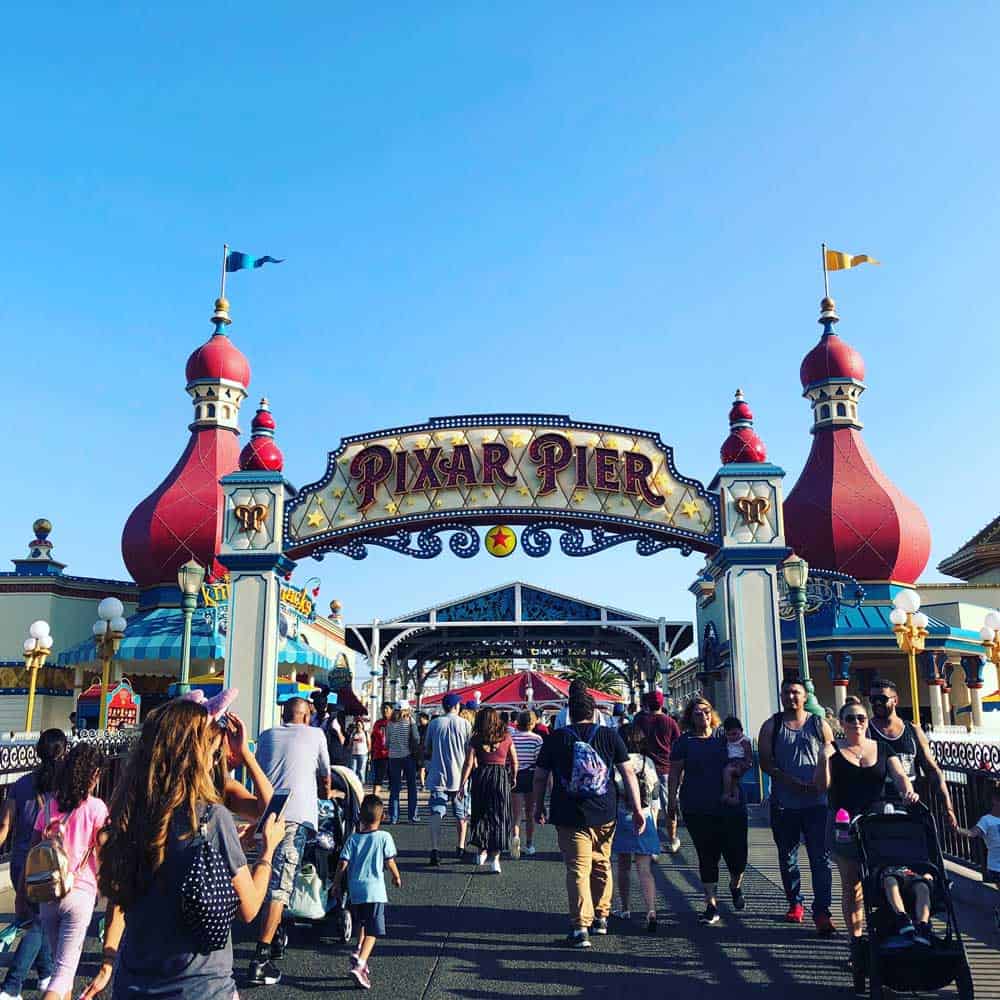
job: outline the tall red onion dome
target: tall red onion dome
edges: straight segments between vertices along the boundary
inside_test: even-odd
[[[252,436],[241,452],[239,458],[239,468],[243,471],[262,471],[281,472],[283,467],[283,456],[274,439],[276,425],[267,400],[263,398],[252,422]]]
[[[765,445],[759,437],[753,427],[753,415],[741,389],[737,389],[729,415],[730,433],[720,449],[721,460],[724,465],[738,463],[764,463],[767,457]]]
[[[825,298],[821,304],[822,339],[803,361],[800,374],[805,396],[810,400],[814,414],[813,443],[803,471],[784,503],[786,539],[796,552],[815,567],[847,573],[861,580],[915,582],[927,564],[930,552],[930,530],[920,508],[900,492],[879,467],[863,441],[858,411],[860,395],[865,391],[863,358],[832,331],[838,320],[833,299]]]
[[[190,436],[186,449],[162,483],[136,507],[127,520],[122,537],[122,553],[127,570],[142,589],[163,586],[176,587],[178,567],[192,558],[201,563],[209,575],[222,575],[226,570],[215,560],[221,541],[224,505],[220,478],[239,468],[238,413],[251,379],[248,361],[223,332],[230,321],[226,299],[216,300],[214,335],[191,355],[186,366],[187,390],[194,407],[194,420],[189,426]]]

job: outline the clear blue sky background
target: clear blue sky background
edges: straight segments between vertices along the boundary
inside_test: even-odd
[[[675,448],[679,471],[707,481],[716,470],[733,389],[744,386],[771,456],[795,482],[810,445],[810,408],[800,396],[798,363],[818,338],[819,243],[878,256],[885,265],[833,276],[843,335],[867,358],[866,440],[886,472],[925,509],[935,539],[930,569],[996,514],[997,240],[997,8],[987,4],[885,6],[725,4],[682,13],[662,4],[404,4],[216,4],[23,6],[7,11],[0,51],[0,191],[5,249],[0,285],[8,497],[0,510],[0,537],[10,557],[23,555],[33,517],[52,519],[57,553],[77,574],[121,577],[120,530],[131,508],[159,482],[184,447],[191,407],[183,390],[185,357],[207,337],[222,245],[289,258],[284,265],[231,276],[232,334],[254,368],[250,402],[270,396],[291,481],[317,479],[340,436],[450,413],[530,410],[657,429]],[[298,571],[324,578],[324,598],[341,597],[348,620],[391,615],[516,577],[654,615],[690,619],[698,558],[619,551],[583,560],[443,556],[425,564],[378,551],[361,564],[333,557]]]

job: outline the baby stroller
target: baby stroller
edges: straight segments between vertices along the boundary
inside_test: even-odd
[[[334,922],[337,937],[346,942],[351,940],[353,930],[345,884],[338,906],[330,897],[336,866],[345,843],[357,827],[364,788],[351,768],[337,765],[331,768],[331,790],[343,796],[319,801],[319,828],[307,841],[291,898],[284,914],[285,926],[280,930],[287,942],[287,928],[293,926],[319,928]]]
[[[954,982],[961,1000],[974,1000],[971,972],[956,917],[933,817],[923,802],[902,811],[863,814],[855,819],[853,826],[859,849],[860,871],[868,940],[856,953],[853,972],[856,992],[863,995],[867,973],[871,1000],[881,1000],[885,988],[897,991],[936,991]],[[930,875],[931,914],[945,925],[937,927],[930,946],[894,947],[895,915],[884,894],[882,882],[886,869],[904,866],[921,875]]]

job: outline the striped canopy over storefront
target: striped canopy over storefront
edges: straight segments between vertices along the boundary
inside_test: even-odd
[[[183,631],[183,614],[178,608],[157,608],[138,612],[129,619],[117,656],[120,662],[142,663],[151,673],[156,665],[171,665],[169,672],[176,672],[172,665],[180,662]],[[196,613],[192,619],[191,662],[199,668],[222,667],[225,659],[226,635],[215,630],[205,616]],[[279,647],[279,663],[329,669],[332,665],[327,657],[311,647],[300,638],[282,637]],[[95,663],[96,659],[94,639],[89,639],[58,655],[59,666],[72,666]]]

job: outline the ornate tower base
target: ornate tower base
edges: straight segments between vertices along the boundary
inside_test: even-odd
[[[252,737],[276,724],[279,716],[276,698],[278,669],[280,579],[295,565],[282,554],[282,528],[285,498],[291,489],[280,472],[248,471],[232,473],[221,480],[225,495],[223,539],[219,560],[230,571],[230,617],[228,627],[225,683],[240,690],[237,707],[244,712]]]

